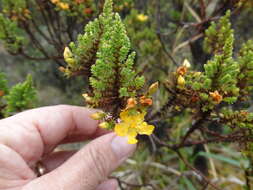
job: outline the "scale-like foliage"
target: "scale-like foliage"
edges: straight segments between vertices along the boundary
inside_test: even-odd
[[[233,32],[234,32],[231,28],[231,24],[229,20],[231,14],[230,11],[227,11],[225,16],[224,16],[220,19],[218,23],[214,22],[212,22],[210,27],[205,31],[205,35],[204,46],[205,50],[209,53],[218,54],[224,54],[225,57],[231,57],[232,55],[234,37]]]
[[[249,96],[253,88],[253,51],[253,42],[251,39],[244,44],[243,45],[240,51],[238,59],[238,63],[240,67],[240,73],[238,76],[238,81],[237,85],[240,89],[240,98],[243,100],[247,99]]]
[[[19,83],[13,86],[9,91],[9,93],[3,98],[7,101],[6,102],[5,114],[8,115],[18,112],[19,112],[25,109],[32,108],[34,105],[37,97],[36,95],[36,91],[33,85],[32,77],[29,74],[27,78],[23,83]]]
[[[234,42],[233,30],[231,29],[231,25],[229,21],[230,12],[228,11],[225,16],[220,19],[217,24],[213,23],[207,30],[205,39],[205,43],[209,48],[213,55],[212,59],[208,61],[204,66],[204,72],[200,72],[192,71],[188,72],[188,68],[185,66],[180,66],[174,76],[178,79],[174,80],[176,86],[180,92],[177,96],[180,104],[187,105],[195,108],[198,104],[202,111],[207,111],[214,108],[218,104],[222,102],[226,102],[230,104],[234,103],[237,99],[239,95],[239,89],[237,85],[237,79],[240,69],[238,62],[234,60],[232,56],[233,52],[233,40]]]
[[[16,53],[19,49],[25,42],[25,40],[21,29],[17,27],[17,22],[3,16],[4,15],[0,13],[0,40],[3,40],[5,46],[8,51]]]
[[[144,84],[144,78],[137,75],[133,68],[135,52],[130,52],[131,45],[124,26],[119,15],[113,12],[112,0],[107,0],[105,3],[103,12],[98,18],[86,25],[84,34],[79,36],[76,44],[72,43],[70,45],[71,50],[66,48],[64,55],[65,59],[68,64],[67,68],[63,71],[69,76],[74,75],[77,73],[88,73],[90,84],[93,90],[88,94],[92,99],[94,105],[102,107],[107,109],[108,106],[113,107],[113,106],[122,107],[124,103],[123,102],[124,97],[135,97],[137,90],[141,89]]]
[[[233,59],[233,47],[234,37],[230,22],[229,23],[230,10],[216,23],[213,22],[206,32],[205,45],[214,56],[204,65],[204,72],[189,71],[189,68],[184,65],[178,68],[176,73],[174,73],[172,80],[167,87],[173,92],[177,91],[176,97],[176,101],[179,105],[202,109],[200,110],[205,111],[214,109],[216,105],[220,104],[221,102],[225,102],[231,104],[235,103],[240,97],[241,100],[245,99],[245,95],[249,95],[251,88],[252,90],[253,56],[253,44],[251,40],[244,44],[237,59]]]

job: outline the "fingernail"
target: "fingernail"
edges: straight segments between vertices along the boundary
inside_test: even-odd
[[[136,144],[130,144],[127,142],[127,138],[125,137],[115,136],[111,143],[111,146],[114,153],[115,153],[119,160],[124,159],[122,158],[126,158],[131,155],[134,151],[136,147]]]

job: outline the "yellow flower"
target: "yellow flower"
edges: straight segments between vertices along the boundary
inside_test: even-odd
[[[69,47],[65,47],[64,52],[63,54],[64,58],[65,59],[73,57],[73,55]]]
[[[155,93],[156,93],[157,89],[158,91],[159,84],[160,83],[156,82],[154,83],[149,87],[148,94],[151,95]]]
[[[106,115],[104,112],[100,111],[98,112],[94,112],[96,113],[91,114],[91,118],[95,120],[99,120],[103,119]]]
[[[120,115],[121,122],[116,124],[114,130],[117,135],[122,136],[127,136],[129,145],[130,144],[134,144],[137,143],[137,139],[136,138],[138,134],[145,135],[151,135],[154,129],[154,126],[152,125],[147,124],[144,120],[144,118],[146,114],[146,112],[129,113],[129,110],[125,110],[121,112]]]
[[[141,22],[146,22],[148,20],[148,16],[143,14],[138,14],[137,16],[137,20],[139,20]]]
[[[65,10],[69,9],[69,5],[70,4],[61,2],[59,4],[58,2],[58,6],[62,9]]]
[[[183,75],[179,75],[178,79],[177,80],[178,85],[180,86],[184,86],[185,84],[185,79],[181,76]]]
[[[99,124],[99,127],[104,129],[108,129],[110,126],[108,122],[103,122]]]
[[[91,97],[86,93],[81,95],[85,98],[83,99],[85,99],[86,103],[91,104],[89,103],[93,103],[93,101]]]
[[[52,0],[50,1],[54,4],[59,3],[60,0]]]

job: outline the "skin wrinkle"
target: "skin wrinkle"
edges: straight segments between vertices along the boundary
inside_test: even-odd
[[[74,180],[79,182],[78,184],[79,188],[76,187],[76,189],[94,189],[97,185],[105,180],[105,176],[101,176],[103,172],[98,172],[96,171],[96,167],[95,163],[101,165],[100,161],[105,164],[105,163],[109,164],[109,163],[104,161],[104,159],[111,160],[114,164],[116,160],[117,160],[115,155],[114,154],[109,151],[111,151],[109,147],[108,146],[108,151],[104,151],[103,154],[104,155],[102,159],[101,160],[101,156],[102,152],[98,152],[97,150],[103,149],[101,146],[101,141],[99,142],[92,142],[82,149],[76,156],[75,160],[79,160],[85,162],[85,164],[83,163],[78,163],[81,165],[86,165],[87,169],[84,170],[77,165],[73,165],[73,160],[70,160],[65,163],[65,167],[69,167],[71,164],[71,171],[70,171],[63,176],[61,174],[61,178],[60,181],[66,181],[65,188],[62,189],[67,190],[69,190],[73,184],[68,184],[68,182],[70,182]],[[91,149],[93,151],[93,155],[95,154],[100,155],[100,159],[98,161],[97,156],[92,156],[89,154]],[[63,173],[65,171],[61,166],[57,169],[53,171],[57,170],[59,173]],[[109,168],[109,165],[106,165],[105,168],[109,170],[106,172],[110,172],[110,171],[115,168]],[[112,140],[115,135],[111,135],[108,143]],[[71,180],[72,177],[74,177],[73,172],[74,172],[76,176],[77,174],[79,175],[74,178],[76,179]],[[96,184],[94,184],[94,179],[96,179]],[[58,184],[59,180],[58,178],[57,180],[57,184]],[[91,172],[87,174],[87,171]]]
[[[83,153],[87,153],[86,156],[89,155],[89,157],[87,167],[91,168],[90,169],[89,171],[93,171],[90,175],[96,176],[97,179],[99,179],[97,185],[101,183],[106,179],[105,176],[108,176],[108,172],[109,172],[114,168],[110,168],[110,166],[108,162],[105,161],[108,160],[114,160],[114,163],[117,159],[116,160],[116,155],[110,154],[110,151],[106,152],[102,151],[102,149],[100,149],[100,146],[98,142],[90,142],[94,145],[90,146],[89,146],[88,150],[85,151],[87,152],[81,152]],[[113,135],[110,140],[111,142],[113,138],[115,136]],[[98,163],[105,163],[103,164],[96,164]],[[92,181],[87,179],[88,183],[90,181]],[[113,158],[107,158],[111,156]],[[106,155],[104,154],[107,153]],[[93,148],[90,148],[91,147]]]
[[[71,125],[72,130],[71,128],[70,131],[76,131],[77,129],[77,125],[74,119],[75,117],[73,113],[75,111],[71,110],[70,114],[71,122],[70,121]]]
[[[38,138],[34,136],[37,133],[33,133],[37,130],[29,129],[28,129],[24,123],[20,122],[21,123],[13,122],[13,125],[9,126],[7,125],[6,124],[4,128],[9,131],[12,131],[11,136],[7,136],[5,142],[2,142],[2,144],[4,144],[12,149],[16,152],[25,160],[30,164],[32,165],[34,161],[35,160],[36,160],[42,155],[42,151],[36,152],[36,151],[40,150],[44,150],[38,147],[43,146],[43,144],[37,142]],[[37,147],[34,152],[31,152],[31,148],[25,150],[27,142],[29,142],[30,146],[32,145],[36,147]],[[13,135],[17,135],[16,140],[17,141],[13,141],[7,139],[13,138]],[[18,132],[17,130],[19,129],[20,131]]]
[[[53,170],[57,168],[61,165],[76,153],[78,151],[57,151],[59,152],[55,152],[42,159],[42,163],[46,169],[46,170],[48,173]]]
[[[98,184],[102,182],[105,179],[102,177],[107,176],[106,173],[108,166],[105,165],[107,164],[100,165],[102,164],[96,164],[96,162],[101,163],[106,163],[103,154],[100,154],[99,150],[97,148],[95,149],[88,148],[87,152],[90,157],[89,158],[89,163],[88,167],[90,168],[90,171],[94,171],[92,173],[92,175],[97,177],[98,181]]]
[[[78,127],[76,122],[75,121],[77,120],[74,119],[75,117],[73,113],[74,113],[73,109],[70,113],[70,118],[71,122],[69,123],[71,123],[70,127],[71,125],[69,132],[66,137],[65,137],[60,141],[62,145],[62,143],[63,143],[65,139],[71,138],[71,136],[75,133],[73,132],[78,131]]]
[[[28,167],[26,163],[20,155],[12,149],[6,145],[0,144],[0,153],[1,151],[0,164],[1,162],[4,164],[1,164],[2,166],[7,168],[7,169],[11,168],[10,172],[20,178],[25,179],[23,180],[32,179],[36,177],[32,170]],[[16,168],[15,169],[15,164],[18,163],[20,167]],[[1,172],[1,167],[0,169],[1,173],[3,173],[4,175],[3,169]],[[25,173],[22,171],[26,171]],[[8,159],[11,158],[13,159]]]
[[[27,127],[27,124],[25,124],[21,123],[23,128],[26,130],[24,131],[32,134],[30,135],[35,137],[35,138],[31,140],[35,143],[36,143],[36,148],[37,146],[36,150],[42,150],[38,152],[40,153],[33,153],[30,157],[26,157],[25,159],[30,166],[30,164],[32,165],[42,156],[44,148],[44,144],[42,143],[44,143],[41,137],[39,132],[36,127],[31,128]],[[26,141],[30,141],[30,140],[26,139]]]
[[[37,125],[36,125],[39,130],[40,133],[44,143],[46,144],[43,144],[48,146],[44,146],[45,148],[44,147],[44,152],[47,152],[50,151],[46,149],[51,149],[52,147],[55,143],[53,137],[52,139],[52,135],[49,131],[51,130],[47,128],[49,127],[47,126],[45,126],[43,122],[45,122],[40,120]],[[58,120],[60,117],[60,120],[64,120],[64,118],[61,113],[57,112],[54,115],[55,120]],[[53,134],[57,136],[54,138],[58,139],[59,137],[59,135],[57,134]],[[49,120],[53,120],[52,116],[50,115],[48,120],[51,119]],[[64,133],[66,133],[65,131],[68,131],[68,128],[67,128],[65,129],[64,129]],[[44,130],[45,132],[43,133],[42,131]],[[52,125],[50,122],[49,125]],[[40,128],[44,128],[43,130]],[[47,135],[47,137],[44,136]],[[46,147],[50,146],[49,147],[49,148]],[[48,121],[46,121],[48,122],[50,121]],[[48,140],[45,140],[46,139]]]
[[[70,112],[71,116],[71,120],[73,127],[71,128],[74,128],[70,131],[74,131],[72,132],[78,131],[78,126],[76,122],[78,120],[74,114],[73,116],[73,111]],[[85,134],[87,137],[92,136],[96,133],[95,132],[100,128],[94,127],[96,128],[92,128],[91,132],[85,133]]]
[[[19,120],[13,116],[12,117],[1,120],[1,129],[6,130],[4,131],[9,130],[6,132],[2,132],[2,134],[9,134],[11,129],[13,131],[10,136],[3,137],[3,135],[1,139],[1,132],[0,135],[0,141],[3,145],[4,144],[17,152],[23,159],[27,161],[32,165],[32,162],[38,158],[42,153],[42,151],[38,152],[33,152],[31,155],[31,147],[28,151],[24,151],[26,147],[27,142],[29,142],[30,146],[36,144],[36,149],[34,149],[35,151],[42,150],[40,147],[44,145],[43,144],[38,142],[38,138],[36,134],[37,130],[33,129],[35,128],[27,127],[29,125],[25,123],[21,120]],[[12,120],[11,125],[9,124],[9,120]],[[18,135],[16,138],[12,137],[17,134]],[[20,139],[17,141],[13,140],[13,139]],[[18,143],[18,142],[22,142],[23,143]]]
[[[110,133],[111,131],[99,128],[96,128],[93,133],[90,134],[80,135],[80,133],[76,133],[76,132],[70,134],[63,139],[60,143],[60,144],[64,144],[76,142],[80,142],[94,138]],[[98,122],[99,124],[99,121]]]
[[[44,152],[45,147],[46,143],[42,137],[40,129],[38,126],[37,122],[36,121],[32,121],[32,123],[35,129],[36,129],[36,133],[38,134],[40,141],[42,145],[41,150]]]
[[[39,122],[40,121],[32,121],[32,125],[35,126],[36,129],[38,134],[39,135],[43,145],[43,149],[42,149],[44,153],[43,155],[47,155],[48,153],[52,152],[57,145],[54,144],[56,143],[51,143],[47,141],[46,141],[41,128],[44,127],[44,124]],[[63,114],[63,112],[59,112],[61,113],[57,113],[57,115],[58,116],[54,115],[55,117],[59,117],[59,114],[62,119],[63,120],[67,120]],[[74,122],[72,121],[71,121],[69,126],[72,127]],[[73,120],[73,119],[74,118],[70,117],[71,120]],[[73,115],[71,110],[70,114]],[[66,107],[64,106],[58,106],[61,107]],[[69,118],[69,115],[66,116]],[[68,129],[65,130],[68,131]]]
[[[29,182],[31,180],[12,180],[10,184],[10,182],[8,179],[8,182],[3,181],[5,180],[0,179],[0,189],[3,190],[11,190],[16,189],[20,190],[20,186],[22,186]],[[1,186],[1,184],[4,184],[4,186]]]
[[[68,125],[69,127],[64,130],[67,131],[63,133],[66,133],[68,135],[72,133],[70,132],[77,130],[77,125],[75,118],[73,114],[74,111],[72,109],[71,111],[67,113],[69,114],[64,114],[64,112],[62,111],[56,115],[54,115],[54,117],[63,118],[59,120],[64,120],[68,121]],[[39,131],[43,131],[39,128],[41,128],[43,124],[41,123],[39,123],[36,125],[39,130]],[[67,109],[67,107],[63,105],[58,109]],[[42,132],[40,132],[42,138],[42,139],[46,138],[44,137]],[[51,145],[51,143],[45,143],[45,140],[43,140],[45,144],[49,145],[50,147]],[[61,138],[63,139],[59,139],[59,142],[63,141],[65,137]],[[54,120],[58,120],[60,119],[56,119]],[[49,140],[48,136],[47,139],[48,140]],[[68,134],[67,132],[68,130]],[[52,144],[54,144],[53,142]],[[48,152],[47,150],[46,152]]]
[[[80,135],[80,132],[75,132],[78,131],[78,126],[76,122],[78,119],[73,115],[74,111],[73,112],[72,110],[70,119],[71,117],[72,126],[73,126],[69,133],[60,143],[61,144],[65,144],[78,141],[84,141],[88,139],[95,138],[104,134],[109,133],[109,131],[101,129],[102,128],[92,128],[92,130],[90,130],[90,132]],[[97,122],[97,126],[99,123],[99,121],[94,121]],[[96,134],[98,135],[95,135]]]

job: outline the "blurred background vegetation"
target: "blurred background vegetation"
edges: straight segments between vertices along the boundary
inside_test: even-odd
[[[88,85],[86,80],[82,77],[72,78],[67,78],[59,71],[60,67],[66,65],[63,59],[63,50],[72,41],[76,40],[78,34],[83,32],[83,27],[91,20],[97,17],[102,10],[103,0],[0,0],[0,64],[1,72],[5,73],[10,86],[25,80],[29,73],[33,76],[34,85],[37,91],[37,106],[61,104],[85,105],[84,101],[81,95]],[[157,81],[165,81],[170,73],[183,63],[184,59],[188,59],[194,69],[204,70],[203,66],[212,55],[204,51],[203,43],[205,35],[204,31],[210,26],[211,21],[216,21],[225,14],[227,10],[231,10],[231,19],[232,27],[235,31],[235,52],[236,56],[242,43],[252,38],[253,26],[253,0],[133,0],[115,0],[114,10],[119,12],[126,26],[127,33],[132,43],[132,47],[137,53],[136,65],[137,71],[145,76],[147,82],[147,86]],[[121,181],[121,189],[154,189],[185,190],[216,189],[209,184],[193,169],[188,167],[186,163],[178,160],[178,156],[168,148],[155,146],[153,141],[146,136],[139,145],[139,150],[114,176]],[[188,163],[203,174],[220,189],[229,190],[253,189],[251,161],[240,152],[240,146],[226,143],[218,143],[185,148],[180,152]],[[169,131],[159,131],[165,123],[157,122],[157,135],[161,138],[169,132],[173,138],[179,138],[191,120],[181,115],[174,114],[169,120],[170,126],[177,130]],[[161,87],[154,100],[153,112],[159,109],[166,102],[168,95],[165,88]],[[215,123],[210,124],[215,128]]]

